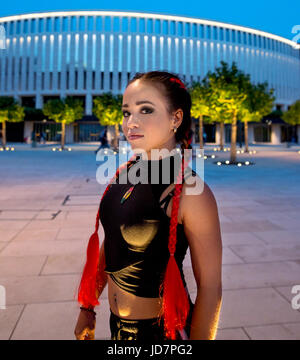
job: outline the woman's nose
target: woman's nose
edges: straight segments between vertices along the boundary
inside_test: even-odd
[[[127,127],[129,128],[134,127],[138,127],[138,121],[135,117],[131,116],[130,116],[127,122]]]

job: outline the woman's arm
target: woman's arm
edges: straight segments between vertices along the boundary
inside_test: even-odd
[[[208,185],[204,183],[202,194],[190,195],[184,192],[184,188],[193,187],[193,185],[184,184],[182,202],[182,219],[186,235],[188,239],[194,276],[197,284],[197,294],[193,311],[192,318],[190,336],[190,340],[215,340],[222,300],[222,245],[220,227],[217,205],[213,194]],[[198,181],[203,181],[198,177]]]
[[[96,295],[98,299],[102,293],[107,283],[107,275],[104,270],[105,266],[104,247],[104,241],[103,241],[101,246],[100,249],[99,259],[97,277],[96,282],[97,280],[97,286]]]

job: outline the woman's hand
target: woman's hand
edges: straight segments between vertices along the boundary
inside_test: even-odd
[[[96,319],[95,315],[91,312],[83,310],[81,310],[78,318],[74,333],[77,340],[94,340],[95,338],[95,331]]]

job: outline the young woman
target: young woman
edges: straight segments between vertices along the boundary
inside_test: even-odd
[[[94,339],[95,321],[94,307],[99,304],[98,299],[107,283],[110,309],[110,328],[112,340],[122,339],[149,341],[176,339],[215,339],[222,299],[221,265],[222,261],[222,246],[217,205],[211,189],[198,175],[187,166],[184,151],[191,148],[191,97],[180,78],[172,73],[160,71],[153,71],[145,73],[137,73],[127,86],[123,95],[123,118],[122,129],[135,154],[127,163],[121,166],[103,194],[97,215],[95,232],[90,239],[87,251],[87,260],[80,284],[78,300],[82,306],[75,329],[76,339]],[[168,162],[171,166],[169,181],[159,175],[159,183],[138,183],[119,181],[122,176],[127,176],[136,166],[137,174],[148,168],[147,180],[152,180],[153,167],[160,171],[169,167]],[[191,301],[182,270],[182,263],[188,246],[190,250],[193,272],[197,286],[195,304]],[[188,172],[197,178],[198,183],[202,181],[203,188],[201,192],[188,191],[195,187],[195,182],[186,182]],[[100,249],[98,235],[99,220],[102,224],[105,236]],[[169,155],[156,159],[153,154],[154,149],[167,150]],[[138,154],[141,149],[148,155],[144,158]],[[181,154],[176,151],[179,143],[181,147]]]

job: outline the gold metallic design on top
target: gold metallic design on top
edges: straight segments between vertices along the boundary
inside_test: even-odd
[[[125,226],[123,223],[120,227],[121,232],[124,239],[128,244],[130,250],[137,252],[144,252],[157,233],[159,226],[159,220],[153,219],[144,219],[142,223],[129,226]]]

